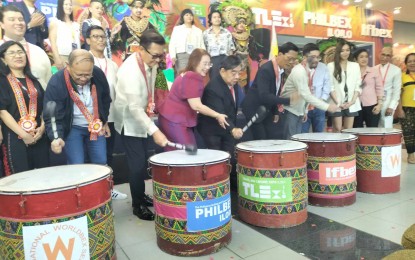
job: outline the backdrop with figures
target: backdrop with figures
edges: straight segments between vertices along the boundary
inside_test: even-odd
[[[183,0],[155,0],[147,2],[158,2],[154,12],[145,9],[145,14],[150,18],[150,22],[168,39],[179,18],[180,11],[186,8],[191,8],[197,18],[196,25],[203,30],[207,27],[207,17],[211,5],[218,5],[223,12],[223,21],[228,29],[234,33],[235,42],[241,53],[249,52],[249,59],[250,75],[249,79],[251,82],[258,68],[258,61],[269,57],[277,48],[271,48],[277,44],[278,35],[286,35],[310,38],[310,42],[331,37],[345,38],[350,41],[354,41],[372,43],[375,47],[374,52],[379,53],[381,48],[386,44],[392,44],[393,26],[393,13],[369,10],[354,6],[345,6],[320,0],[275,0],[271,1],[259,0],[197,0],[193,1]],[[112,27],[130,13],[127,2],[131,0],[102,0],[106,10],[106,16]],[[56,0],[36,0],[37,7],[50,18],[56,15]],[[75,10],[76,19],[89,4],[90,0],[74,0]]]

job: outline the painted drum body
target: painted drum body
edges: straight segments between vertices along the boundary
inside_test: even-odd
[[[356,163],[355,144],[357,137],[349,134],[333,133],[305,133],[292,136],[292,140],[300,141],[306,143],[308,146],[307,174],[308,178],[309,203],[313,205],[328,207],[339,207],[353,204],[356,200]]]
[[[226,152],[214,150],[198,149],[197,155],[190,155],[182,150],[171,151],[152,156],[149,161],[153,178],[153,190],[155,213],[155,226],[157,238],[157,243],[160,249],[172,255],[189,256],[199,256],[214,253],[230,243],[231,237],[231,208],[229,174],[231,167],[229,163],[230,155]]]
[[[0,179],[0,253],[1,259],[55,259],[59,253],[72,259],[116,259],[115,246],[115,237],[112,206],[111,202],[112,176],[112,170],[106,166],[90,164],[86,165],[73,165],[52,167],[23,172]]]
[[[237,159],[238,189],[238,210],[240,218],[247,223],[257,226],[273,228],[284,228],[299,225],[306,221],[307,217],[307,199],[308,195],[307,188],[306,163],[306,145],[302,143],[298,142],[282,140],[259,140],[240,143],[236,146]]]
[[[368,193],[382,194],[398,192],[400,189],[400,180],[402,155],[401,154],[402,146],[401,142],[402,138],[402,131],[398,129],[388,128],[353,128],[343,130],[343,132],[351,133],[358,136],[358,143],[356,147],[357,167],[357,191]]]

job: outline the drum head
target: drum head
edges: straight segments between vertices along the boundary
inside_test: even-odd
[[[229,153],[217,150],[203,149],[198,149],[196,154],[192,155],[187,153],[183,150],[178,150],[166,152],[154,155],[148,159],[151,164],[163,166],[192,166],[207,165],[227,161],[230,157]]]
[[[66,190],[79,186],[84,186],[88,184],[96,182],[109,176],[112,172],[111,168],[103,165],[87,164],[80,164],[78,165],[69,165],[43,168],[19,173],[8,176],[4,178],[0,179],[0,194],[18,194],[22,193],[27,194],[41,194],[59,191]]]
[[[252,152],[264,153],[287,152],[292,152],[304,150],[308,147],[306,144],[300,142],[287,140],[258,140],[254,141],[250,141],[237,144],[236,147],[237,150]]]
[[[391,128],[382,128],[372,127],[369,127],[365,128],[354,128],[341,130],[343,131],[341,132],[354,134],[371,135],[389,135],[400,134],[403,132],[399,129]]]
[[[357,137],[351,134],[341,133],[304,133],[302,134],[298,134],[294,135],[291,139],[296,141],[307,142],[341,142],[355,140],[357,139]]]

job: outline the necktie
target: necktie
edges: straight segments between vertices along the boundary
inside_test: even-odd
[[[233,86],[230,86],[230,90],[232,97],[234,101],[235,102],[236,102],[235,98],[235,94]]]

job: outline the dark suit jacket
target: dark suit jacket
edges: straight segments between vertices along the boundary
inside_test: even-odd
[[[44,49],[43,42],[43,40],[48,38],[48,31],[47,22],[45,18],[45,21],[43,25],[26,30],[25,36],[24,37],[26,41],[30,43],[38,46],[43,49]],[[27,7],[23,1],[19,2],[10,2],[9,4],[15,6],[21,10],[23,14],[26,25],[28,25],[31,19],[31,15]],[[38,12],[45,16],[43,13],[41,13],[37,8],[34,12]]]
[[[261,66],[258,71],[251,87],[250,88],[241,105],[243,112],[247,119],[247,120],[251,119],[253,115],[255,115],[257,109],[260,105],[264,105],[267,110],[267,115],[272,114],[278,114],[277,104],[289,105],[290,101],[289,98],[281,98],[276,95],[277,88],[276,87],[276,76],[274,70],[272,61],[268,61],[268,62]]]
[[[60,138],[65,139],[72,127],[73,113],[73,107],[74,103],[69,94],[66,85],[64,75],[64,70],[60,70],[52,76],[47,86],[44,99],[44,110],[49,101],[55,101],[56,103],[55,116],[58,135]],[[96,85],[98,103],[99,117],[104,124],[107,122],[111,100],[108,82],[104,73],[99,67],[94,66],[91,80],[92,84]],[[46,130],[48,136],[52,141],[54,138],[51,123],[51,115],[44,113],[43,117],[45,122]]]
[[[236,105],[229,88],[220,75],[217,76],[210,80],[210,81],[205,88],[202,98],[202,103],[217,112],[223,114],[227,114],[227,121],[230,125],[226,127],[226,130],[220,127],[216,119],[203,115],[199,115],[197,128],[199,132],[203,135],[220,135],[225,134],[235,128],[237,116],[237,106],[236,106],[239,97],[238,96],[237,86],[233,86],[236,100]]]

